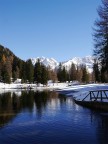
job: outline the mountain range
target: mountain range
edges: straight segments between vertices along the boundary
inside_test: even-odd
[[[68,71],[69,69],[70,68],[72,63],[74,63],[76,65],[85,65],[89,73],[91,73],[93,71],[93,67],[94,57],[92,56],[87,56],[82,58],[78,57],[75,57],[71,59],[64,62],[61,62],[62,66],[64,66]],[[59,65],[60,62],[59,62],[53,58],[39,57],[35,58],[31,58],[31,60],[34,66],[38,59],[39,59],[41,63],[45,65],[46,67],[50,67],[52,69],[57,69]]]
[[[80,57],[75,57],[66,61],[60,62],[59,62],[53,58],[41,57],[31,58],[31,60],[34,66],[38,59],[39,59],[41,63],[45,65],[47,67],[49,67],[54,70],[54,69],[58,69],[59,64],[61,63],[63,67],[64,66],[68,71],[70,68],[72,63],[74,63],[76,65],[86,65],[86,67],[89,73],[91,73],[93,70],[94,57],[92,56],[87,56],[82,58]],[[12,57],[13,62],[12,60],[13,65],[15,62],[15,65],[18,64],[16,65],[20,65],[20,63],[24,63],[25,62],[16,56],[15,55],[11,50],[10,52],[10,49],[3,47],[5,46],[0,45],[0,60],[4,59],[6,62],[6,59],[8,59]]]

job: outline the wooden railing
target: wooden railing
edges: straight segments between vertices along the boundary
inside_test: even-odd
[[[84,101],[88,96],[89,98],[90,101],[95,101],[100,100],[101,102],[105,99],[108,99],[108,90],[96,90],[94,91],[89,91],[89,93],[81,100]]]

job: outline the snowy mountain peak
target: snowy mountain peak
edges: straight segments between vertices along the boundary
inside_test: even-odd
[[[87,56],[82,58],[78,57],[75,57],[67,61],[63,62],[62,61],[62,66],[64,66],[68,71],[69,69],[70,68],[72,63],[74,63],[76,65],[86,65],[86,67],[89,73],[90,72],[91,74],[94,60],[94,57],[91,56]],[[31,58],[31,59],[34,66],[38,59],[39,59],[41,63],[45,65],[47,67],[51,67],[49,68],[54,69],[58,67],[59,66],[59,62],[58,62],[53,58],[46,58],[42,56],[43,57]]]
[[[41,63],[45,65],[46,67],[50,67],[51,69],[55,69],[55,67],[56,67],[60,64],[53,58],[46,58],[42,56],[43,57],[31,58],[31,60],[34,66],[38,59],[39,59]]]
[[[63,67],[64,65],[67,69],[68,71],[69,69],[70,68],[72,63],[74,63],[76,65],[86,65],[86,67],[89,73],[90,72],[91,73],[93,71],[92,66],[93,68],[94,57],[90,56],[87,56],[82,58],[78,57],[75,57],[66,62],[63,63]]]

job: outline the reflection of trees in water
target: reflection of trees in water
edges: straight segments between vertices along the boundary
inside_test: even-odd
[[[39,92],[37,91],[34,96],[34,100],[37,110],[40,110],[41,112],[41,109],[45,108],[48,100],[48,93],[45,91],[43,92]]]
[[[63,103],[66,103],[66,96],[65,96],[61,94],[59,94],[59,97],[58,95],[60,102],[61,106]]]
[[[47,103],[48,99],[48,95],[49,96],[47,91],[39,92],[38,90],[36,93],[35,91],[34,97],[34,101],[36,108],[38,116],[38,118],[40,118],[42,114],[43,110],[45,110]]]
[[[38,92],[30,91],[22,91],[21,96],[17,96],[17,94],[8,92],[0,95],[0,127],[1,127],[8,123],[16,117],[16,115],[22,111],[29,111],[31,114],[35,109],[36,111],[37,118],[40,118],[45,111],[47,111],[48,105],[52,105],[53,106],[49,108],[49,110],[54,108],[58,108],[55,106],[57,106],[61,107],[62,105],[67,104],[68,100],[70,100],[69,98],[66,98],[66,96],[59,94],[53,91],[41,91],[43,92],[36,91]],[[108,115],[104,114],[101,115],[97,112],[91,111],[91,122],[96,129],[97,139],[98,139],[98,143],[103,144],[107,144],[108,142]],[[90,115],[88,115],[88,120],[90,119]],[[86,115],[86,110],[85,113]],[[73,101],[69,101],[71,102]],[[73,104],[72,105],[73,107]]]
[[[57,93],[53,91],[45,91],[41,92],[37,91],[36,93],[35,91],[34,100],[35,104],[38,118],[39,118],[43,115],[42,114],[46,109],[49,104],[51,105],[53,102],[56,103],[57,103],[58,97],[58,93]]]
[[[34,106],[35,104],[37,115],[39,117],[41,117],[42,113],[45,111],[48,104],[49,103],[52,101],[56,102],[55,103],[59,100],[61,104],[64,102],[65,102],[66,98],[62,96],[57,94],[56,92],[52,91],[41,91],[43,92],[36,91],[38,92],[30,91],[22,91],[21,96],[17,96],[17,94],[15,93],[8,92],[0,95],[0,126],[2,126],[9,122],[11,120],[16,116],[16,114],[22,111],[26,111],[26,110],[30,112],[32,112],[34,110]]]
[[[98,137],[99,141],[100,144],[108,144],[108,115],[104,114],[105,115],[101,115],[100,120],[98,123],[97,132]]]
[[[13,120],[12,119],[15,115],[15,113],[13,109],[13,104],[14,106],[13,100],[11,96],[11,95],[10,91],[9,93],[5,93],[1,95],[0,96],[0,126],[2,126],[7,123],[8,123],[9,120]]]
[[[91,123],[93,123],[96,128],[96,132],[97,138],[99,144],[108,144],[108,113],[101,112],[97,111],[99,112],[93,111],[91,109]]]
[[[26,109],[30,111],[28,112],[32,112],[34,105],[34,92],[32,91],[22,91],[22,93],[20,97],[20,106],[21,110],[26,110]]]

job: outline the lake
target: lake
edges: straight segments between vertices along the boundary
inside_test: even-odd
[[[17,91],[13,92],[8,92],[1,94],[0,95],[0,144],[108,144],[108,113],[104,113],[91,110],[78,105],[74,103],[72,97],[67,97],[58,93],[54,91],[40,91],[42,92],[36,91],[37,92],[31,91]]]

